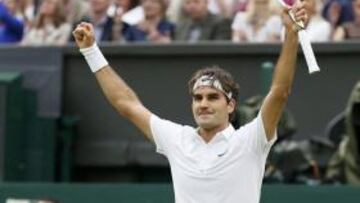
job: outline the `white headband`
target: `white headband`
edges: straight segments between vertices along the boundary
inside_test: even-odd
[[[207,75],[203,75],[194,83],[193,90],[194,91],[198,88],[202,86],[212,87],[213,88],[217,89],[225,94],[226,96],[229,100],[232,99],[232,92],[227,93],[223,88],[219,80],[212,76]]]

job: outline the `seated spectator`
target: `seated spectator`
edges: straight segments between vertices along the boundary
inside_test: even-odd
[[[43,0],[40,6],[39,11],[36,17],[35,21],[34,26],[29,29],[24,38],[22,42],[23,45],[58,45],[58,46],[66,44],[69,38],[71,31],[71,24],[66,22],[66,14],[62,2],[59,0]]]
[[[108,13],[113,19],[113,26],[112,31],[113,35],[112,37],[114,42],[124,42],[123,34],[126,32],[129,27],[129,23],[134,24],[136,24],[144,19],[143,12],[143,11],[140,5],[140,1],[138,0],[115,0],[112,5],[108,11]],[[137,12],[140,12],[139,16],[137,16],[135,20],[134,15],[138,15]],[[124,22],[129,19],[130,19],[131,22]]]
[[[332,31],[331,24],[327,21],[321,16],[322,2],[318,0],[307,0],[308,2],[308,11],[309,19],[310,19],[306,28],[309,38],[311,42],[327,42],[331,40],[331,33]]]
[[[335,41],[350,40],[360,40],[360,0],[353,0],[352,2],[352,6],[354,13],[354,20],[343,24],[336,29],[333,40]]]
[[[129,28],[125,33],[124,38],[128,41],[145,41],[157,43],[168,43],[173,39],[175,30],[175,25],[165,19],[165,15],[167,7],[167,0],[142,0],[142,6],[144,11],[145,19],[136,25]]]
[[[16,43],[22,40],[24,28],[24,22],[20,19],[14,16],[17,9],[17,4],[16,0],[6,0],[2,2],[0,2],[0,42],[1,44],[6,43]]]
[[[329,22],[330,22],[332,30],[332,35],[333,37],[333,33],[338,26],[346,22],[352,21],[354,18],[353,12],[351,4],[351,0],[326,0],[324,4],[322,12],[322,16]]]
[[[282,24],[281,19],[279,15],[277,15],[277,7],[273,8],[270,0],[251,0],[246,11],[247,12],[238,12],[236,15],[232,25],[232,42],[276,42],[280,41],[281,37]]]
[[[210,13],[208,10],[207,0],[185,0],[183,7],[184,13],[186,18],[180,22],[177,27],[176,32],[175,39],[181,41],[193,42],[215,40],[230,40],[231,36],[230,19],[225,19]]]

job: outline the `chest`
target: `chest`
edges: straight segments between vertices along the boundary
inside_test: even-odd
[[[187,174],[191,176],[208,177],[223,177],[228,173],[232,173],[240,170],[246,166],[257,165],[258,160],[255,155],[248,150],[245,142],[241,139],[225,139],[224,137],[220,137],[213,141],[214,142],[206,143],[199,139],[188,139],[184,140],[176,146],[169,158],[171,168],[177,169],[181,173]]]

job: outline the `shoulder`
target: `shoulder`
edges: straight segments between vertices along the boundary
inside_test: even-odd
[[[158,116],[154,114],[152,114],[150,120],[150,124],[153,129],[157,129],[166,130],[170,131],[170,132],[178,134],[178,133],[182,133],[184,132],[185,134],[189,132],[193,132],[195,129],[192,127],[187,125],[183,125],[166,119],[161,118]]]

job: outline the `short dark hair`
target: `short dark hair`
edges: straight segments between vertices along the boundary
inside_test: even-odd
[[[205,68],[200,69],[193,74],[191,78],[188,82],[189,94],[192,95],[193,93],[193,87],[196,81],[201,77],[205,75],[213,77],[218,80],[221,84],[225,92],[227,93],[231,92],[232,96],[231,97],[235,102],[235,107],[234,111],[230,114],[229,115],[229,121],[231,121],[234,119],[236,112],[239,94],[239,89],[240,89],[239,85],[234,79],[230,73],[216,65],[212,65],[214,66],[203,67]],[[227,97],[225,94],[226,99],[227,98],[228,102],[230,102]]]

